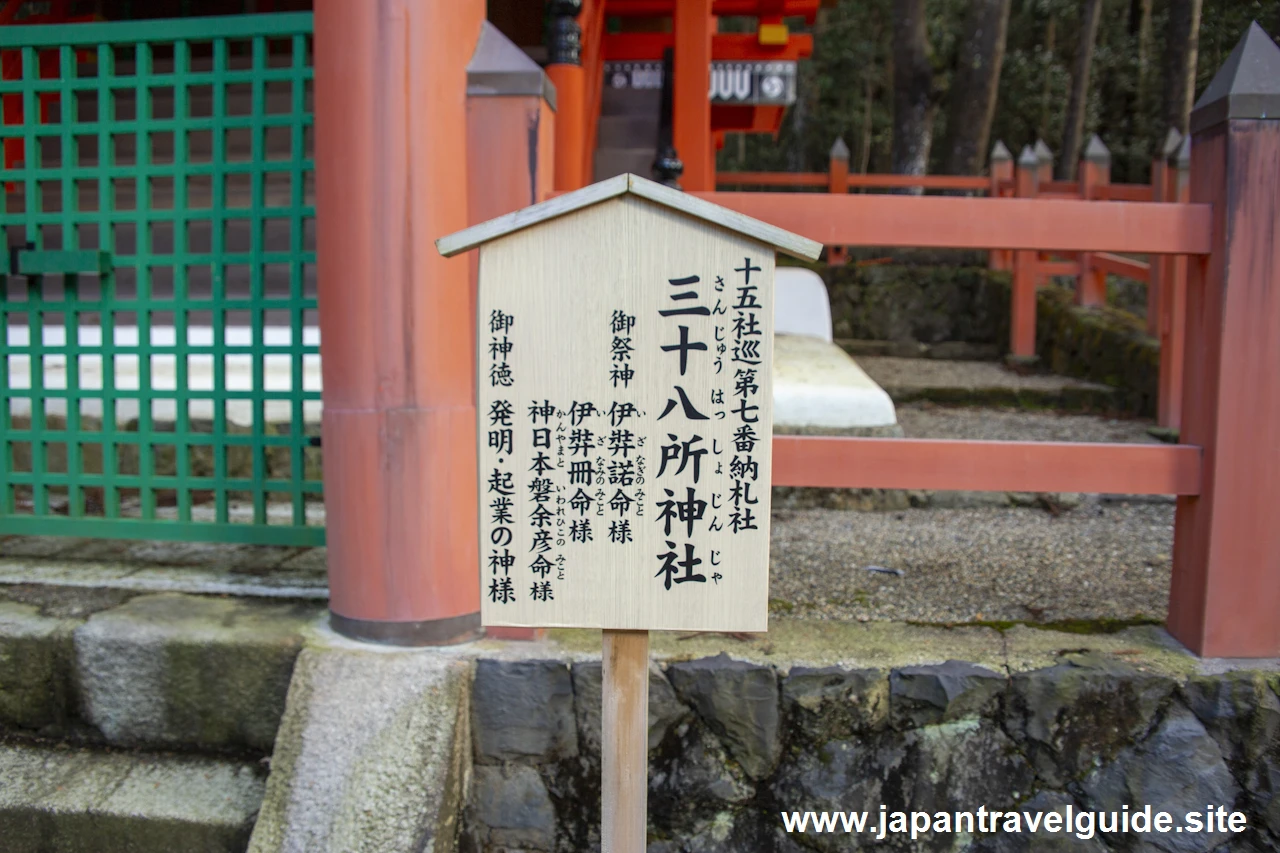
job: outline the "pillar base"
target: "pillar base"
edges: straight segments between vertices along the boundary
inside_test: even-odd
[[[356,619],[345,617],[331,611],[329,615],[329,624],[334,631],[350,639],[386,645],[413,647],[451,645],[475,640],[483,636],[479,613],[464,614],[450,618],[406,622]]]

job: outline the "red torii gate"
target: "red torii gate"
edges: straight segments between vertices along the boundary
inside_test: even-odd
[[[665,50],[673,48],[673,143],[684,164],[683,188],[711,192],[715,184],[715,151],[723,145],[725,132],[735,131],[776,133],[781,125],[784,106],[712,104],[708,96],[708,78],[713,60],[795,61],[812,54],[812,36],[790,33],[784,19],[798,16],[813,24],[823,0],[672,0],[585,0],[553,5],[552,12],[578,18],[580,50],[567,50],[552,56],[546,72],[557,88],[556,190],[572,190],[588,184],[594,153],[605,61],[661,61]],[[626,32],[608,35],[604,29],[605,18],[672,18],[672,32]],[[755,33],[716,33],[717,17],[750,16],[759,20]]]

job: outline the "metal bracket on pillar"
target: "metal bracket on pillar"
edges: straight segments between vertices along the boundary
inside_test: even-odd
[[[684,167],[673,145],[673,49],[665,48],[663,58],[663,78],[659,119],[659,131],[657,145],[657,155],[652,167],[654,180],[672,188],[681,189],[679,179],[683,173]]]
[[[576,19],[581,10],[581,0],[552,0],[546,5],[550,16],[547,31],[548,64],[581,65],[581,28]]]

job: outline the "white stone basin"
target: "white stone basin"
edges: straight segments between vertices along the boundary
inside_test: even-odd
[[[787,428],[817,427],[838,429],[894,426],[897,422],[892,399],[839,346],[813,337],[779,334],[775,338],[773,378],[774,427]]]
[[[829,298],[823,280],[811,270],[791,267],[779,267],[776,274],[775,345],[773,377],[774,425],[783,429],[820,428],[827,430],[896,426],[896,412],[891,399],[833,340]]]

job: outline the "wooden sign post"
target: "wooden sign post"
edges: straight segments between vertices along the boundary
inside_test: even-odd
[[[482,621],[485,626],[578,627],[603,628],[602,847],[611,853],[641,853],[646,841],[648,644],[649,630],[759,632],[767,629],[771,457],[774,254],[778,250],[813,260],[821,245],[637,176],[622,175],[438,240],[437,247],[446,256],[479,247],[477,411],[479,450]]]

